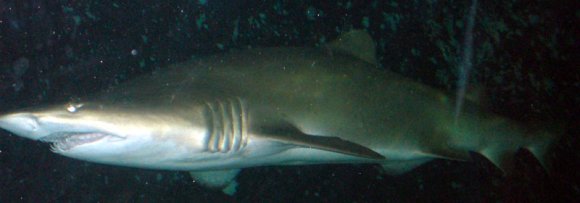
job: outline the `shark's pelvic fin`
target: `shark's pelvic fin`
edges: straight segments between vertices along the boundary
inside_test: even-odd
[[[332,42],[328,45],[331,49],[353,56],[374,65],[379,65],[376,57],[375,45],[373,40],[369,34],[364,30],[353,30],[343,34],[339,36],[339,38]]]
[[[329,151],[365,158],[374,159],[385,159],[385,157],[378,153],[366,147],[359,144],[342,139],[338,137],[333,137],[310,135],[304,133],[295,127],[289,124],[284,124],[276,126],[268,126],[260,128],[260,134],[265,138],[273,140],[277,142],[303,147],[312,148]]]
[[[237,183],[235,179],[237,175],[241,169],[229,169],[227,170],[203,171],[190,171],[190,174],[195,181],[200,183],[201,185],[216,189],[221,189],[225,194],[232,195],[236,192],[237,187]]]
[[[433,160],[432,159],[425,159],[421,159],[406,161],[394,162],[390,162],[382,164],[383,172],[390,175],[400,175],[408,172],[427,162]]]

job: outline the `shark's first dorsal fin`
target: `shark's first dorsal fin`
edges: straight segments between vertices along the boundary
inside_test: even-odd
[[[293,126],[289,125],[281,125],[277,126],[260,127],[260,136],[279,142],[308,148],[312,148],[329,151],[365,158],[374,159],[385,159],[385,157],[375,151],[359,144],[336,137],[318,136],[305,134]]]
[[[335,40],[329,44],[329,47],[333,49],[356,57],[369,63],[376,65],[378,64],[376,57],[375,45],[373,40],[369,34],[364,30],[352,30],[341,35]]]

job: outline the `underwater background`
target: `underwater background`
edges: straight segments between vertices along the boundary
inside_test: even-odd
[[[531,123],[553,123],[561,125],[562,138],[551,154],[553,169],[548,174],[531,154],[523,151],[517,154],[516,173],[507,178],[485,158],[475,155],[473,162],[435,160],[401,176],[390,176],[382,173],[380,166],[371,164],[264,167],[244,169],[238,177],[238,191],[233,197],[195,184],[186,172],[148,170],[96,164],[67,158],[50,152],[48,144],[16,137],[5,131],[0,131],[0,202],[217,202],[228,201],[251,202],[572,202],[580,200],[580,157],[578,136],[580,95],[580,2],[572,0],[548,1],[477,1],[472,32],[466,32],[473,0],[371,1],[339,0],[335,1],[247,0],[100,1],[88,0],[0,0],[0,112],[32,106],[61,102],[92,94],[154,70],[162,69],[168,65],[235,49],[282,46],[322,46],[348,30],[365,28],[375,40],[380,67],[454,94],[458,88],[457,81],[462,79],[461,71],[465,47],[471,48],[473,53],[467,86],[484,87],[486,109],[514,120]],[[465,43],[467,34],[473,36],[473,43]]]

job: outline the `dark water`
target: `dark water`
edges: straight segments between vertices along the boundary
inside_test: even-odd
[[[395,177],[382,174],[377,165],[339,165],[253,168],[244,170],[238,178],[240,184],[238,192],[232,197],[202,187],[193,182],[186,173],[146,170],[94,164],[66,158],[51,153],[46,144],[25,140],[11,135],[5,131],[0,131],[0,202],[134,202],[184,201],[199,202],[238,201],[243,202],[518,202],[572,202],[580,198],[578,136],[580,92],[579,42],[580,8],[576,1],[478,1],[473,32],[473,54],[469,85],[485,87],[485,100],[490,110],[519,121],[546,121],[568,124],[553,154],[554,169],[549,176],[531,155],[525,152],[518,153],[516,174],[506,178],[484,158],[476,156],[473,162],[433,161],[407,174]],[[429,85],[455,93],[464,51],[470,1],[289,1],[279,0],[257,1],[210,0],[142,1],[122,2],[108,1],[20,0],[0,0],[0,112],[18,108],[69,100],[87,95],[173,63],[234,49],[275,46],[320,46],[330,41],[343,32],[354,28],[368,30],[375,40],[381,67],[397,72]]]

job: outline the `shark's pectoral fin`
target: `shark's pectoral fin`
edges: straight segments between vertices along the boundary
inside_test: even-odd
[[[296,145],[302,147],[312,148],[346,154],[364,158],[377,159],[385,159],[385,157],[375,151],[359,144],[342,139],[338,137],[333,137],[310,135],[304,133],[293,126],[289,125],[273,126],[269,126],[260,128],[260,134],[262,137],[286,144]]]
[[[237,187],[237,183],[235,179],[237,175],[240,171],[240,169],[230,169],[228,170],[204,171],[190,171],[190,174],[194,180],[204,186],[216,189],[221,189],[225,194],[232,195],[236,192]]]

